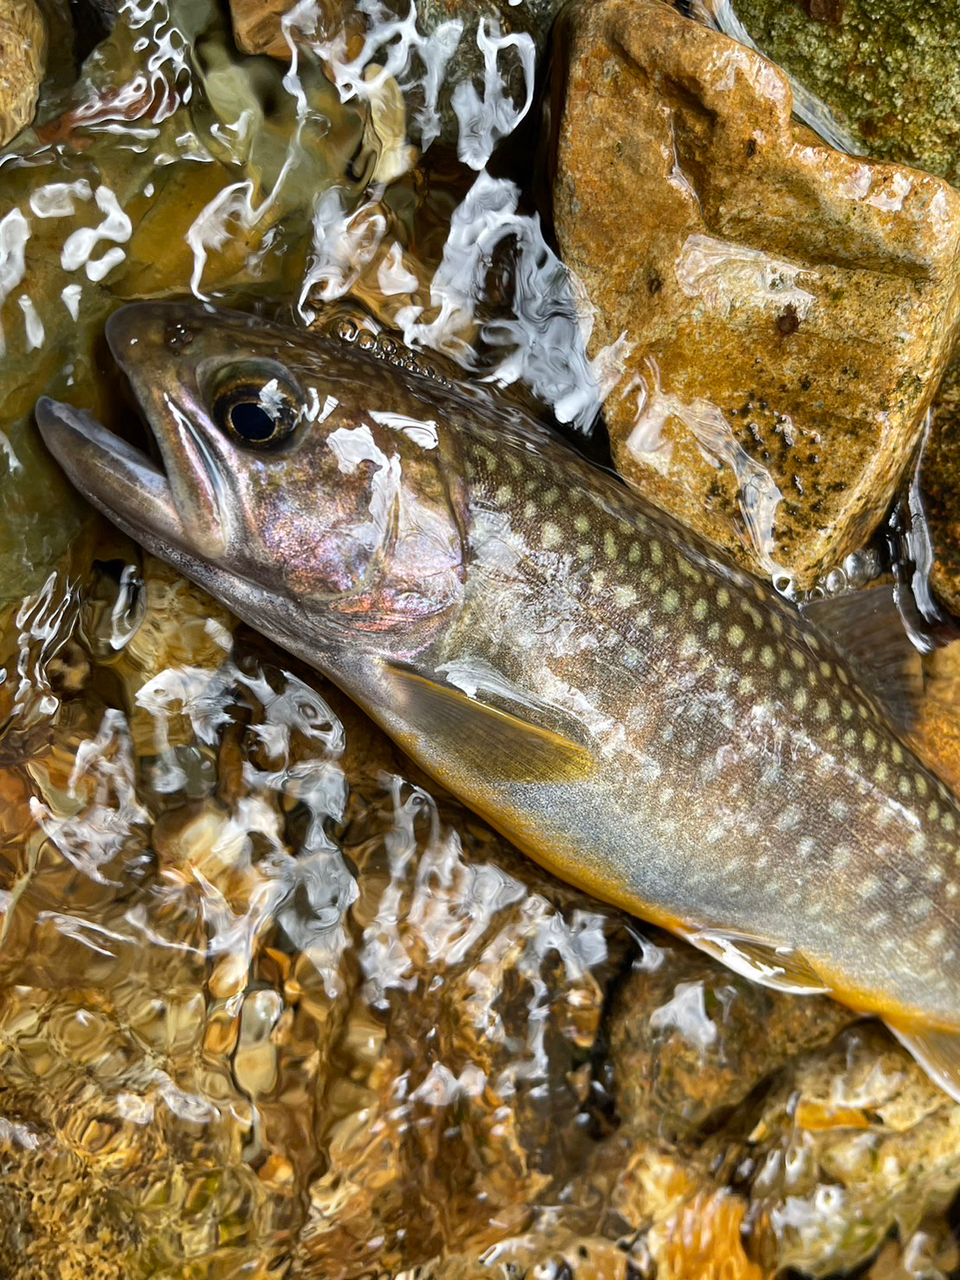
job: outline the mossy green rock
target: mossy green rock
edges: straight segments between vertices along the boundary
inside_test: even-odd
[[[909,163],[960,184],[960,78],[956,73],[960,44],[960,9],[954,0],[833,0],[829,4],[791,0],[735,0],[735,12],[761,50],[824,100],[869,156]]]

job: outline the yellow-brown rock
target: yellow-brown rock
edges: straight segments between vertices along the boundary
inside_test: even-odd
[[[230,8],[235,38],[238,46],[243,52],[253,54],[265,54],[286,60],[290,59],[290,41],[282,28],[282,18],[294,7],[293,0],[231,0]]]
[[[0,0],[0,146],[9,141],[32,119],[45,66],[46,34],[42,16],[34,0]]]
[[[559,146],[554,190],[557,233],[565,259],[581,278],[597,314],[594,350],[627,336],[626,374],[605,407],[616,464],[630,483],[757,571],[790,574],[801,588],[863,542],[882,514],[918,438],[921,419],[937,386],[957,323],[960,196],[939,179],[897,165],[871,162],[834,152],[791,118],[792,95],[784,75],[766,60],[726,37],[690,22],[658,0],[602,0],[573,12],[569,27],[570,67],[558,113]]]

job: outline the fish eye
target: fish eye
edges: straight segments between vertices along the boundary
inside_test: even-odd
[[[302,395],[298,386],[282,366],[271,360],[229,367],[221,372],[213,397],[213,418],[219,429],[242,445],[256,449],[273,448],[291,435],[301,418]]]

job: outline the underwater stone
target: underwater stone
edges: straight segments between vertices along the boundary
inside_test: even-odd
[[[46,47],[46,32],[42,16],[34,0],[0,0],[0,126],[0,146],[12,139],[33,117],[45,65]]]
[[[759,55],[652,0],[603,0],[571,14],[566,32],[571,64],[557,112],[559,142],[554,197],[557,234],[566,263],[580,276],[597,315],[590,354],[627,335],[626,374],[605,407],[616,465],[630,484],[756,571],[790,575],[801,588],[864,541],[882,515],[917,441],[921,422],[945,363],[958,317],[959,197],[944,181],[903,167],[850,158],[827,147],[791,118],[792,96],[785,75]]]
[[[771,1222],[778,1242],[774,1270],[798,1269],[816,1277],[859,1266],[877,1250],[896,1226],[904,1244],[925,1220],[946,1210],[960,1185],[960,1107],[950,1101],[876,1022],[867,1022],[845,1030],[832,1046],[797,1062],[794,1068],[763,1101],[761,1114],[748,1141],[754,1170],[750,1192],[752,1213]]]
[[[730,1114],[762,1081],[770,1079],[797,1053],[829,1042],[857,1015],[825,997],[800,998],[772,990],[737,975],[697,950],[659,933],[645,946],[643,960],[620,989],[611,1017],[611,1050],[617,1086],[618,1109],[624,1125],[637,1139],[687,1140],[717,1129],[717,1118]]]
[[[960,77],[955,73],[960,52],[960,12],[954,0],[846,0],[818,19],[816,6],[772,0],[735,0],[736,14],[760,49],[820,97],[852,135],[864,153],[885,159],[904,162],[943,176],[956,185],[960,182]]]
[[[531,101],[533,89],[531,70],[547,48],[550,30],[562,0],[415,0],[415,25],[403,21],[411,11],[410,0],[389,0],[383,5],[334,4],[326,0],[307,13],[309,42],[335,47],[342,34],[341,58],[354,59],[363,52],[367,62],[377,67],[396,57],[405,65],[394,74],[404,89],[413,126],[412,141],[425,148],[436,138],[449,147],[460,147],[462,158],[479,170],[479,154],[470,159],[464,148],[478,148],[482,154],[512,128],[511,122]],[[247,53],[262,53],[290,61],[290,40],[282,28],[282,17],[294,8],[293,0],[230,0],[237,45]],[[428,79],[442,69],[438,77],[439,95],[431,100]],[[376,44],[377,30],[387,35],[383,45]],[[379,14],[380,22],[369,20],[366,13]],[[493,138],[483,136],[492,128]]]

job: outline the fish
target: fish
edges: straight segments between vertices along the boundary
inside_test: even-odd
[[[881,697],[854,649],[660,512],[524,412],[467,383],[432,376],[392,342],[345,343],[250,316],[180,302],[134,302],[111,315],[105,335],[155,440],[159,461],[102,426],[84,409],[41,398],[35,415],[45,443],[77,488],[125,532],[219,599],[240,618],[329,677],[433,777],[556,876],[688,940],[737,972],[782,991],[829,994],[860,1013],[881,1017],[936,1083],[960,1102],[960,926],[957,915],[960,804],[903,739],[896,699]]]

